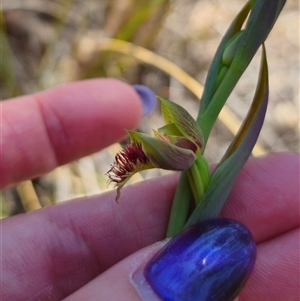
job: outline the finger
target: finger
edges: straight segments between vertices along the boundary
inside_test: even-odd
[[[13,282],[9,280],[5,286],[5,293],[17,297],[14,285],[18,285],[24,289],[20,300],[28,298],[34,294],[42,299],[47,298],[47,290],[40,292],[40,285],[46,288],[51,287],[53,298],[57,296],[56,301],[68,295],[111,266],[134,251],[160,240],[164,238],[171,203],[177,182],[178,175],[143,182],[123,189],[119,205],[115,201],[115,192],[65,203],[58,206],[53,206],[30,214],[30,218],[26,215],[20,215],[2,222],[3,234],[3,253],[5,257],[3,261],[3,275],[8,275],[17,279]],[[257,240],[266,240],[296,227],[300,223],[297,215],[299,204],[297,177],[299,169],[299,155],[293,154],[279,154],[260,158],[253,158],[248,162],[237,183],[234,188],[241,194],[232,193],[224,212],[229,217],[239,220],[250,228]],[[271,172],[274,179],[269,181],[267,170]],[[249,187],[244,194],[239,185],[245,188]],[[264,219],[268,220],[270,224],[263,226]],[[268,209],[266,212],[262,210],[256,210],[255,207]],[[62,289],[67,281],[69,289]],[[259,177],[260,172],[266,172],[265,176]],[[29,278],[31,282],[31,286],[26,285]],[[283,194],[285,202],[281,202]],[[280,224],[280,230],[276,223]]]
[[[299,242],[300,232],[298,228],[294,230],[267,242],[263,243],[258,246],[257,260],[252,274],[244,289],[239,297],[239,301],[263,300],[264,301],[280,301],[284,300],[289,301],[296,301],[300,300],[299,268],[300,264],[299,256],[300,248],[300,240]]]
[[[0,188],[48,172],[55,167],[92,153],[105,147],[123,138],[125,128],[131,129],[136,128],[142,114],[142,104],[140,98],[133,88],[126,84],[116,80],[106,79],[97,79],[70,84],[28,96],[21,97],[1,104],[2,116],[1,156],[1,175]]]
[[[63,301],[78,301],[85,300],[89,301],[94,300],[101,300],[106,301],[111,300],[134,301],[162,301],[154,293],[151,288],[145,288],[144,291],[146,290],[145,294],[148,295],[146,299],[142,299],[138,290],[133,283],[135,274],[140,275],[147,262],[168,242],[166,241],[162,241],[138,251],[120,262],[99,276],[65,299]]]
[[[137,250],[156,241],[163,239],[166,226],[170,202],[170,196],[173,192],[177,181],[168,177],[158,183],[154,180],[135,186],[133,199],[131,190],[126,188],[122,194],[121,204],[115,203],[115,192],[104,194],[100,196],[67,202],[23,215],[19,215],[2,221],[2,239],[5,243],[2,248],[3,253],[2,274],[3,292],[4,300],[26,300],[35,296],[35,300],[47,300],[50,293],[52,300],[61,300],[88,282],[120,260]],[[156,187],[156,191],[152,191],[152,184]]]
[[[298,183],[300,167],[300,158],[299,154],[285,153],[279,153],[257,158],[250,158],[249,163],[242,171],[222,211],[221,216],[233,218],[245,224],[252,232],[256,241],[259,242],[270,239],[285,232],[293,229],[299,227],[300,222],[299,218],[300,206],[299,183]]]
[[[246,286],[242,291],[238,299],[240,301],[251,301],[255,300],[274,301],[280,301],[284,300],[295,301],[299,301],[300,293],[298,280],[299,272],[299,228],[265,243],[258,245],[257,256],[257,260],[254,269]],[[151,286],[145,278],[144,273],[145,266],[154,255],[167,243],[163,241],[139,251],[125,259],[105,272],[64,300],[65,301],[96,300],[151,301],[159,301]],[[182,286],[187,287],[189,283],[195,284],[191,278],[187,279],[180,275],[180,257],[176,265],[178,269],[178,273],[176,278],[182,279]],[[178,280],[178,279],[169,279],[170,287],[172,287]],[[196,294],[194,284],[189,291],[191,295]],[[168,266],[164,266],[161,272],[168,270]],[[178,297],[174,296],[174,300],[182,300]],[[167,253],[172,252],[170,248]],[[193,277],[194,273],[189,276]],[[185,262],[182,264],[189,264]]]

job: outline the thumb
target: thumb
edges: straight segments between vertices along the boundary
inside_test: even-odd
[[[240,223],[232,220],[219,218],[206,221],[188,228],[171,240],[165,240],[145,248],[128,257],[102,274],[91,282],[67,298],[65,301],[88,300],[156,301],[167,300],[177,301],[194,300],[215,300],[224,301],[233,300],[238,294],[248,278],[253,268],[256,254],[256,246],[250,231]]]
[[[159,242],[140,250],[131,255],[109,269],[83,287],[65,299],[63,301],[80,301],[84,300],[89,301],[95,300],[108,301],[116,300],[129,301],[139,301],[143,300],[136,288],[134,281],[135,275],[140,273],[144,268],[147,262],[166,244],[167,240]],[[160,300],[154,293],[150,288],[148,300],[158,301]]]

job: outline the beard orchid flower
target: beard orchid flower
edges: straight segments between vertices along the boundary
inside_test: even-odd
[[[116,155],[113,163],[110,169],[107,173],[110,182],[114,182],[117,189],[117,194],[116,201],[120,196],[120,190],[135,173],[148,169],[157,168],[180,171],[188,169],[193,164],[197,157],[201,152],[203,145],[203,140],[202,133],[198,125],[191,115],[182,107],[164,98],[159,98],[161,105],[161,109],[166,125],[157,130],[153,130],[154,137],[142,133],[131,131],[127,131],[130,138],[130,144]]]

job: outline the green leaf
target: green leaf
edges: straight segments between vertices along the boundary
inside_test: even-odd
[[[194,211],[185,226],[187,227],[206,219],[218,216],[232,188],[237,177],[250,155],[259,135],[264,119],[267,107],[268,99],[268,69],[266,55],[264,46],[263,45],[260,73],[258,82],[252,105],[244,122],[239,132],[222,159],[220,163],[215,170],[212,176],[208,187],[200,203]]]
[[[197,121],[203,133],[205,144],[216,120],[221,110],[230,94],[243,73],[246,69],[261,44],[265,41],[286,1],[280,0],[269,1],[263,0],[257,0],[254,4],[245,27],[243,30],[236,49],[235,55],[225,75],[219,84],[218,79],[219,71],[222,67],[222,57],[226,47],[226,43],[237,33],[244,18],[245,19],[250,8],[250,2],[244,7],[232,24],[223,39],[215,57],[206,82]]]

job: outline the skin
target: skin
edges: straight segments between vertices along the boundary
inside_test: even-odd
[[[115,201],[115,191],[47,207],[37,211],[18,215],[1,221],[1,284],[2,300],[80,300],[141,300],[131,283],[131,275],[143,266],[166,242],[156,243],[164,238],[170,206],[178,178],[178,174],[149,180],[123,189],[119,205]],[[1,188],[5,187],[50,171],[57,166],[97,151],[124,137],[124,128],[135,129],[141,118],[142,110],[139,98],[130,86],[115,80],[93,80],[72,84],[2,103],[1,176]],[[248,226],[253,234],[258,246],[257,263],[249,280],[238,301],[299,301],[299,154],[279,153],[257,158],[250,158],[240,175],[221,215],[238,220]]]

